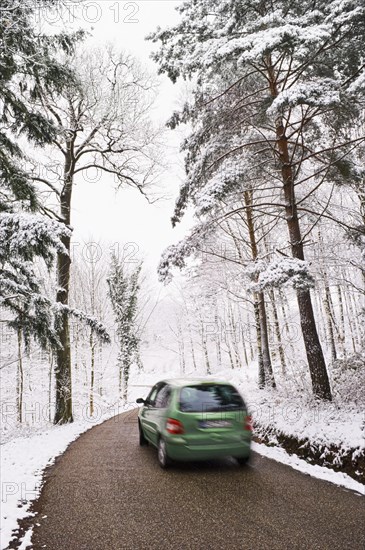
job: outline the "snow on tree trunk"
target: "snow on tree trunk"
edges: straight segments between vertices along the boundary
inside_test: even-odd
[[[18,355],[18,362],[17,385],[17,400],[18,422],[22,424],[23,416],[23,405],[24,383],[24,377],[22,349],[22,331],[20,326],[17,331]]]
[[[280,326],[278,313],[276,303],[274,291],[270,291],[269,294],[271,302],[272,309],[274,322],[274,327],[278,348],[281,365],[283,378],[285,378],[287,374],[285,355],[281,334],[280,330]]]
[[[337,354],[334,335],[333,327],[331,317],[330,305],[329,296],[329,289],[326,282],[324,290],[324,309],[326,316],[327,332],[328,338],[328,342],[331,353],[331,359],[333,363],[337,358]]]
[[[211,370],[208,351],[207,340],[206,330],[205,330],[203,318],[202,317],[200,313],[200,331],[201,343],[204,361],[205,366],[206,374],[210,375],[211,374]]]
[[[260,320],[259,301],[255,295],[254,302],[254,311],[256,334],[257,346],[258,368],[258,384],[260,388],[264,388],[266,383],[266,371],[264,363],[262,348],[262,336]]]
[[[241,314],[241,310],[239,308],[239,323],[240,333],[240,337],[242,344],[243,354],[244,358],[244,362],[246,369],[248,366],[248,358],[246,346],[246,335],[245,335],[243,323]],[[247,372],[246,370],[246,374],[247,376]]]
[[[258,323],[256,323],[256,327],[260,326],[260,333],[258,336],[258,342],[260,342],[259,351],[259,378],[259,384],[261,385],[270,384],[273,388],[275,384],[270,355],[268,332],[264,292],[257,292],[257,307]],[[252,208],[252,191],[245,191],[244,196],[244,201],[246,209],[246,216],[253,262],[258,258],[258,251],[257,247],[254,222]]]
[[[331,390],[324,357],[317,331],[311,298],[309,289],[297,290],[297,296],[301,325],[306,354],[312,383],[313,393],[322,399],[331,400]],[[303,245],[299,223],[294,184],[293,169],[288,148],[288,140],[283,122],[280,116],[276,119],[276,145],[279,153],[283,190],[285,202],[285,212],[290,244],[293,258],[305,261]],[[278,95],[276,80],[269,60],[270,92],[274,100]]]
[[[338,337],[340,345],[340,348],[345,358],[346,358],[346,336],[345,321],[344,308],[342,294],[340,285],[336,285],[336,290],[338,299],[339,315],[339,326]]]
[[[93,416],[94,412],[94,399],[95,377],[95,351],[96,343],[94,340],[94,336],[92,331],[90,331],[90,337],[89,341],[91,358],[90,356],[90,385],[89,398],[90,416]]]
[[[61,311],[60,316],[59,329],[58,334],[60,345],[56,355],[55,377],[56,389],[56,396],[54,424],[62,424],[73,422],[72,405],[71,351],[69,320],[66,311]],[[60,199],[60,212],[62,220],[66,226],[70,226],[71,220],[71,205],[73,182],[73,175],[75,164],[72,153],[72,142],[68,141],[66,144],[66,151],[64,171],[64,184]],[[67,236],[61,238],[68,255],[58,253],[57,261],[58,287],[56,301],[63,306],[67,306],[69,302],[70,276],[71,260],[71,238]]]

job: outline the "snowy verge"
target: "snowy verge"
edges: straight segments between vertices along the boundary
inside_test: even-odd
[[[118,414],[130,409],[130,405],[111,409],[96,418],[86,418],[67,425],[59,426],[50,426],[42,433],[31,434],[27,437],[21,437],[13,439],[0,446],[1,484],[1,550],[5,549],[16,535],[12,533],[18,529],[18,522],[31,514],[29,510],[32,502],[38,498],[42,486],[43,474],[46,467],[53,464],[56,458],[66,450],[70,443],[77,439],[84,432]],[[29,538],[29,532],[24,536]]]
[[[326,462],[326,455],[321,465],[308,463],[306,454],[300,458],[296,454],[295,446],[289,450],[290,454],[276,444],[283,445],[278,439],[280,433],[299,442],[304,439],[311,445],[323,449],[330,449],[336,446],[338,458],[337,469],[342,469],[341,462],[345,452],[356,452],[360,455],[364,454],[365,441],[364,434],[364,415],[361,411],[331,403],[317,403],[307,397],[295,395],[291,392],[279,391],[259,390],[255,381],[238,370],[225,369],[215,374],[214,378],[224,379],[237,386],[247,401],[260,437],[271,446],[255,443],[252,448],[258,453],[288,465],[302,472],[364,494],[364,486],[341,471],[335,471],[323,466]],[[31,504],[39,495],[42,483],[44,469],[53,463],[56,457],[63,453],[71,442],[92,427],[134,406],[134,398],[146,396],[151,386],[159,380],[180,375],[170,369],[163,373],[156,368],[156,372],[144,373],[135,376],[131,385],[131,402],[124,407],[115,406],[102,413],[96,418],[86,418],[61,427],[48,425],[44,431],[29,432],[26,437],[17,437],[0,446],[1,456],[2,488],[1,503],[1,550],[7,548],[18,527],[18,521],[28,516]],[[27,532],[23,540],[24,548],[26,547],[31,533]],[[262,436],[266,433],[269,439]]]
[[[289,466],[303,473],[319,479],[327,481],[354,491],[360,493],[361,495],[365,495],[365,486],[358,482],[348,475],[344,473],[335,471],[326,467],[317,465],[313,465],[293,454],[288,454],[283,448],[277,447],[269,447],[264,444],[253,442],[252,447],[253,451],[268,458]]]
[[[342,473],[347,474],[355,480],[365,485],[365,451],[360,445],[356,447],[346,447],[342,444],[328,444],[320,442],[318,438],[309,438],[298,434],[294,435],[286,433],[291,430],[281,431],[271,424],[263,424],[256,422],[254,431],[256,443],[261,443],[268,447],[280,447],[291,455],[294,455],[312,465],[316,465]]]
[[[291,387],[282,386],[275,390],[265,389],[259,389],[255,380],[244,376],[242,371],[226,369],[218,373],[219,378],[226,379],[238,388],[244,397],[253,418],[254,433],[260,443],[264,443],[269,446],[282,447],[291,454],[295,454],[310,463],[331,468],[338,472],[348,474],[360,483],[365,483],[365,417],[363,407],[359,404],[344,403],[339,400],[331,402],[317,400],[309,393],[305,391],[300,392]]]

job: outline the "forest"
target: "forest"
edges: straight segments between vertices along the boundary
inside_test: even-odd
[[[303,1],[191,0],[178,4],[179,23],[152,31],[146,39],[156,70],[151,72],[131,53],[115,44],[91,46],[84,30],[66,31],[50,24],[45,31],[38,26],[35,4],[1,0],[0,129],[0,295],[2,432],[5,440],[54,424],[60,425],[100,415],[135,402],[136,388],[168,375],[228,376],[249,393],[253,408],[273,403],[311,411],[317,406],[344,416],[341,438],[351,415],[361,434],[365,376],[365,124],[364,7],[360,0]],[[117,247],[94,236],[92,242],[77,242],[72,238],[77,216],[72,204],[75,185],[85,186],[85,209],[88,181],[97,173],[102,185],[112,185],[118,194],[132,188],[149,203],[160,199],[159,179],[169,168],[163,151],[172,134],[180,136],[180,151],[175,151],[183,163],[181,188],[171,211],[171,224],[176,227],[185,215],[193,220],[185,237],[161,251],[160,264],[152,270],[135,251],[135,245],[119,238]],[[161,125],[152,116],[161,78],[186,84],[174,110],[166,115]],[[57,0],[41,0],[47,10],[58,10]],[[270,418],[256,422],[265,432]],[[356,437],[346,447],[358,448]]]

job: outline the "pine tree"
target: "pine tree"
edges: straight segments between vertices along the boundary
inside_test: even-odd
[[[61,237],[70,234],[70,230],[54,221],[45,219],[38,215],[29,213],[8,213],[2,212],[0,217],[0,305],[11,314],[7,324],[16,331],[22,330],[25,344],[29,344],[31,336],[35,338],[42,347],[51,346],[56,349],[59,344],[55,324],[58,311],[56,306],[45,294],[42,286],[42,282],[36,274],[34,265],[38,261],[44,261],[47,267],[51,267],[56,253],[67,254],[61,242]]]
[[[108,279],[109,295],[111,302],[117,328],[117,333],[119,344],[118,362],[119,366],[119,394],[125,400],[127,400],[130,368],[133,362],[138,360],[139,354],[139,345],[140,341],[137,330],[136,321],[138,310],[138,298],[140,287],[139,281],[142,265],[139,263],[135,269],[128,272],[125,265],[113,254],[111,260],[110,271]]]
[[[0,12],[0,196],[0,306],[9,312],[8,326],[14,328],[27,346],[32,336],[44,348],[62,349],[60,327],[65,316],[73,315],[87,324],[103,341],[108,341],[109,337],[105,329],[96,319],[70,307],[66,304],[53,302],[44,292],[42,282],[36,274],[36,262],[44,262],[50,271],[56,256],[64,262],[69,262],[69,251],[65,245],[71,234],[70,226],[50,218],[40,199],[36,185],[40,180],[36,178],[29,167],[32,163],[24,149],[42,148],[55,142],[59,133],[59,126],[46,113],[40,102],[43,93],[55,94],[76,85],[76,78],[67,64],[58,61],[61,52],[70,55],[84,33],[66,34],[43,34],[38,31],[35,22],[36,10],[44,6],[51,7],[57,4],[57,0],[43,0],[37,3],[1,0]],[[62,380],[57,389],[58,394],[62,393],[65,409],[60,415],[56,405],[56,422],[72,422],[71,388],[67,380]],[[52,191],[54,185],[42,180]]]
[[[1,184],[0,201],[0,212],[11,211],[16,203],[18,207],[35,210],[38,204],[37,192],[32,179],[24,167],[25,154],[17,138],[23,136],[34,145],[41,147],[52,142],[57,134],[57,126],[44,114],[43,109],[35,108],[35,102],[39,96],[42,87],[50,91],[61,90],[74,82],[73,73],[63,64],[55,60],[59,50],[70,53],[78,41],[83,36],[81,32],[71,35],[63,33],[56,35],[42,35],[37,31],[34,19],[36,7],[35,3],[7,0],[2,0],[0,8],[0,53],[1,57],[0,74],[0,177]],[[55,5],[57,0],[43,0],[38,3],[38,7]]]
[[[0,219],[0,306],[10,313],[9,325],[18,332],[23,331],[24,341],[27,345],[31,336],[35,337],[42,346],[58,346],[59,341],[54,327],[57,313],[53,303],[43,294],[42,283],[36,275],[33,263],[42,259],[50,269],[56,252],[62,255],[68,254],[61,241],[70,234],[70,229],[37,213],[40,203],[34,182],[26,167],[27,156],[23,149],[27,143],[40,147],[52,142],[57,133],[57,128],[44,114],[42,110],[35,108],[34,102],[39,95],[40,86],[59,90],[73,82],[73,75],[65,66],[57,62],[55,56],[59,50],[70,52],[82,34],[70,35],[62,34],[51,36],[43,35],[37,32],[34,24],[35,4],[2,0],[0,8]],[[53,0],[45,0],[43,4],[51,5],[57,3]]]
[[[216,3],[211,0],[185,1],[178,9],[182,17],[182,22],[167,30],[158,29],[151,38],[161,44],[154,56],[162,72],[166,72],[174,83],[179,77],[195,79],[196,91],[193,105],[174,115],[171,124],[193,122],[193,132],[183,145],[187,153],[187,181],[181,190],[173,220],[178,221],[190,200],[202,215],[212,210],[218,202],[231,194],[236,180],[241,186],[248,179],[264,192],[255,207],[272,215],[282,216],[286,221],[290,251],[295,263],[285,262],[281,266],[289,275],[293,268],[295,277],[301,272],[306,279],[304,246],[301,228],[301,218],[312,211],[306,202],[324,182],[334,178],[343,159],[351,157],[351,151],[364,141],[364,136],[354,137],[351,132],[351,124],[360,113],[364,73],[362,39],[365,21],[363,4],[356,0],[310,2],[250,0],[226,0]],[[306,284],[296,287],[303,336],[314,393],[320,398],[331,399],[331,392],[324,358],[316,327],[309,288]],[[242,178],[231,178],[231,164],[238,164]],[[170,253],[170,260],[177,265],[182,265],[181,253],[177,259]],[[169,258],[165,256],[162,268],[168,271]],[[331,215],[323,209],[317,217]]]

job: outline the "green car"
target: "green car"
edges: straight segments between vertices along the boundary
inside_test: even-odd
[[[139,435],[140,446],[151,444],[158,449],[158,460],[161,467],[166,468],[173,460],[185,461],[208,460],[232,455],[242,465],[249,461],[252,431],[251,419],[244,401],[238,391],[228,382],[199,379],[172,379],[158,382],[152,389],[146,399],[139,398],[136,402],[143,405],[140,409],[138,417]]]

